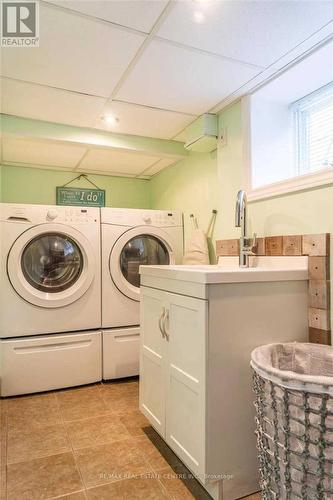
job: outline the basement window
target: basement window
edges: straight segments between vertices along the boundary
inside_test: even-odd
[[[293,105],[295,124],[296,156],[296,162],[298,175],[303,175],[312,173],[327,169],[333,168],[333,84],[330,84],[309,95],[301,99]]]
[[[332,53],[333,44],[326,44],[249,95],[243,98],[243,127],[248,140],[245,144],[246,162],[248,166],[248,199],[253,200],[271,197],[333,183],[333,91],[332,70],[327,63]]]

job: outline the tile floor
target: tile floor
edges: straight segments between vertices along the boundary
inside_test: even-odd
[[[136,378],[122,382],[92,385],[80,388],[0,400],[1,419],[0,434],[1,500],[28,500],[61,498],[71,500],[100,500],[119,499],[166,500],[209,499],[208,495],[196,480],[188,478],[189,472],[150,426],[138,410],[138,382]],[[259,500],[260,495],[250,495],[247,500]]]

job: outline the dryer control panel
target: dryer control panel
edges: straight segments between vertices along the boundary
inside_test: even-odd
[[[151,210],[132,209],[110,208],[101,208],[101,222],[105,224],[109,224],[121,226],[134,227],[144,225],[158,227],[182,227],[183,223],[182,218],[182,213],[177,211]]]
[[[165,227],[176,226],[181,225],[178,220],[177,213],[173,212],[156,211],[152,216],[151,212],[147,212],[147,213],[143,215],[143,220],[145,224]]]

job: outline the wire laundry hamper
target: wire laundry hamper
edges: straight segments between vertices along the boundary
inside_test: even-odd
[[[314,344],[296,343],[274,344],[259,347],[252,352],[251,363],[253,370],[253,386],[256,397],[256,430],[262,493],[262,500],[289,500],[304,499],[333,500],[333,347]]]

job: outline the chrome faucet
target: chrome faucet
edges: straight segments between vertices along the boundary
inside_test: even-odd
[[[246,194],[244,190],[240,190],[237,195],[236,203],[235,220],[235,226],[241,228],[240,246],[239,263],[239,267],[249,267],[249,255],[255,255],[254,251],[253,251],[256,246],[256,233],[254,233],[253,238],[247,238],[247,214],[246,216],[247,208],[247,199]]]

